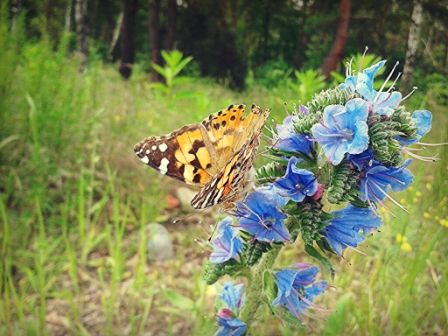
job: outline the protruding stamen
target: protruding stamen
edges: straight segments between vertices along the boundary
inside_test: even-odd
[[[380,93],[381,93],[394,72],[399,63],[399,61],[397,61],[394,66],[392,70],[389,74],[388,76],[384,82],[380,89],[377,93],[373,101],[373,103],[375,103]]]
[[[405,100],[411,96],[418,88],[419,87],[414,86],[411,92],[407,95],[401,99],[399,103],[403,102]]]
[[[287,102],[286,101],[282,104],[284,104],[284,107],[287,115],[289,116],[290,114],[287,108]]]
[[[389,92],[395,90],[395,85],[400,77],[401,77],[402,72],[399,72],[397,75],[396,79],[394,81],[391,86],[386,92]]]
[[[366,45],[365,50],[362,56],[358,71],[358,74],[362,72],[362,67],[365,57],[366,53],[368,50],[368,45],[367,47]]]

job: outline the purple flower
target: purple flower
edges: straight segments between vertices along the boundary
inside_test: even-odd
[[[300,263],[291,266],[284,270],[275,273],[276,278],[277,280],[278,292],[277,298],[272,303],[273,306],[279,306],[279,312],[282,306],[286,306],[291,313],[300,320],[303,320],[303,315],[309,315],[306,311],[307,308],[318,309],[312,302],[317,295],[324,293],[328,283],[325,281],[315,283],[317,273],[319,273],[319,269],[311,264],[307,263]]]
[[[291,152],[301,152],[309,155],[311,154],[311,150],[314,146],[313,142],[309,141],[310,136],[308,135],[296,133],[294,129],[294,122],[300,119],[295,115],[290,115],[284,119],[283,124],[279,124],[276,126],[278,139],[276,143],[275,148],[286,151]]]
[[[243,246],[242,239],[238,235],[240,228],[232,226],[233,222],[232,217],[228,217],[224,218],[218,226],[218,231],[219,235],[212,240],[213,251],[210,256],[210,261],[215,264],[222,263],[231,259],[239,259],[238,253],[242,250]]]
[[[221,326],[221,327],[215,334],[215,336],[240,336],[244,334],[246,326],[246,323],[243,322],[237,318],[226,317],[222,317],[218,316],[218,322]]]
[[[265,192],[261,192],[257,190],[249,195],[243,203],[238,203],[237,210],[235,215],[241,227],[252,235],[253,235],[256,240],[268,242],[280,242],[290,240],[290,235],[284,223],[287,216],[278,210],[277,208],[280,204],[275,202],[273,198],[267,196]]]
[[[218,295],[222,300],[229,310],[230,309],[233,313],[237,314],[244,303],[245,295],[243,295],[244,284],[233,285],[235,284],[232,282],[225,282],[223,286],[223,292]]]
[[[369,141],[368,132],[368,127],[366,122],[368,114],[368,108],[366,102],[359,98],[356,98],[349,101],[345,106],[339,105],[329,105],[324,109],[323,122],[313,125],[311,130],[313,135],[316,140],[322,147],[328,161],[335,165],[340,163],[346,153],[353,154],[358,154],[367,149]]]
[[[296,167],[298,159],[292,156],[288,163],[287,170],[285,176],[277,179],[274,183],[274,187],[277,191],[279,195],[287,197],[296,202],[301,202],[307,196],[312,196],[316,192],[318,188],[318,184],[316,179],[314,178],[313,173],[305,169],[301,169]]]
[[[353,247],[357,247],[359,243],[364,241],[365,237],[359,233],[360,229],[365,234],[370,232],[378,227],[382,225],[381,218],[378,217],[371,208],[358,208],[350,204],[349,204],[343,209],[332,212],[332,214],[338,216],[330,220],[330,224],[319,232],[325,236],[329,244],[337,254],[341,255],[343,250],[349,246]]]
[[[407,189],[413,181],[413,174],[406,168],[410,163],[412,159],[408,159],[401,167],[395,168],[388,168],[376,161],[373,161],[372,165],[366,168],[364,177],[361,180],[360,191],[363,193],[360,195],[361,199],[371,201],[380,202],[386,198],[390,187],[395,192]]]

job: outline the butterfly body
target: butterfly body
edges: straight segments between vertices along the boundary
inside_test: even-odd
[[[203,209],[221,203],[226,211],[233,208],[236,202],[243,200],[251,188],[254,173],[252,167],[260,142],[261,133],[269,114],[269,110],[262,112],[258,106],[252,105],[251,112],[247,117],[243,117],[245,105],[231,105],[227,108],[212,114],[201,122],[187,125],[169,134],[158,137],[149,137],[143,140],[134,147],[135,154],[139,157],[141,161],[163,174],[186,183],[203,187],[191,202],[194,209]]]

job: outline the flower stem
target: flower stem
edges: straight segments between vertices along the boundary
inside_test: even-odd
[[[275,245],[272,249],[263,256],[260,262],[253,272],[252,278],[247,287],[246,291],[246,296],[244,304],[240,311],[239,318],[242,321],[246,323],[246,332],[249,330],[250,326],[254,319],[256,311],[260,305],[261,301],[263,297],[262,293],[263,291],[263,277],[264,271],[270,269],[273,265],[281,249],[282,245]]]

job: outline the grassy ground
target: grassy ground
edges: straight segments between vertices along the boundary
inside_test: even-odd
[[[212,335],[216,329],[213,318],[216,286],[207,287],[201,277],[203,261],[208,257],[193,240],[207,237],[203,230],[216,223],[219,213],[211,212],[186,216],[190,210],[169,209],[169,197],[182,185],[160,176],[140,163],[133,153],[133,145],[148,135],[157,135],[196,121],[232,103],[255,103],[273,109],[273,117],[278,123],[284,118],[283,101],[298,101],[294,93],[284,89],[254,89],[240,95],[206,80],[196,80],[176,88],[171,97],[165,98],[155,93],[147,86],[147,76],[137,66],[130,81],[123,82],[114,67],[104,65],[93,57],[88,72],[83,75],[78,74],[76,61],[66,58],[64,43],[56,53],[46,42],[22,47],[20,57],[14,50],[21,42],[14,37],[1,37],[0,115],[2,123],[0,133],[0,254],[0,335],[125,335]],[[364,255],[349,250],[346,256],[351,265],[333,257],[336,270],[334,287],[318,300],[319,304],[336,312],[320,314],[329,321],[310,321],[313,328],[310,334],[339,335],[442,335],[448,333],[448,267],[445,259],[448,254],[447,197],[447,148],[428,148],[427,154],[440,153],[441,160],[434,164],[415,162],[411,168],[415,175],[415,185],[407,193],[397,194],[396,198],[412,212],[407,214],[390,204],[396,219],[385,213],[385,226],[360,248]],[[164,262],[149,262],[146,253],[146,224],[151,222],[165,223],[175,247],[175,259]],[[439,142],[446,139],[447,120],[446,108],[436,104],[431,94],[418,93],[407,103],[412,109],[426,107],[434,113],[433,131],[426,141]],[[297,335],[305,332],[283,327],[266,310],[254,328],[255,335]],[[298,243],[288,247],[278,261],[279,266],[310,260]],[[171,223],[174,217],[186,218],[177,224]]]

